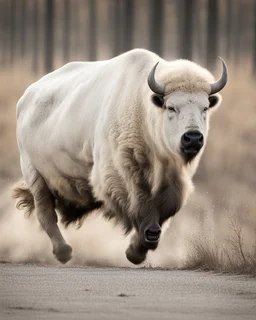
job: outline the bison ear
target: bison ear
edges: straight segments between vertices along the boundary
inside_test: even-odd
[[[163,107],[164,101],[164,99],[162,95],[157,94],[153,94],[151,98],[153,103],[158,107]]]
[[[221,101],[221,99],[219,95],[217,94],[215,95],[213,95],[209,96],[209,108],[213,108],[219,105]]]

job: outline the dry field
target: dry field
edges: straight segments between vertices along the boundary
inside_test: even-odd
[[[256,172],[255,168],[256,160],[256,151],[255,147],[256,135],[256,105],[255,80],[249,74],[250,66],[236,68],[229,65],[229,81],[227,86],[223,91],[223,103],[221,107],[212,117],[210,133],[206,150],[198,169],[195,179],[196,190],[185,208],[174,218],[173,222],[165,234],[165,240],[158,252],[152,266],[192,268],[199,268],[221,272],[256,273]],[[20,176],[19,159],[16,143],[15,130],[15,106],[18,99],[29,84],[36,80],[35,76],[27,71],[25,67],[15,66],[12,70],[2,69],[0,73],[0,131],[1,135],[0,146],[0,190],[5,194],[7,186]],[[0,259],[8,260],[8,255],[2,253],[8,251],[8,234],[6,236],[4,248],[0,247]],[[181,257],[177,254],[178,263],[174,263],[175,259],[169,252],[178,252],[176,247],[182,247],[182,251],[187,253]],[[78,263],[86,264],[90,260],[87,254],[87,259],[78,259]],[[161,252],[165,255],[164,259],[158,258]],[[109,265],[115,265],[115,258],[113,258]],[[9,232],[10,242],[13,240]],[[218,69],[215,74],[220,74]],[[10,254],[9,260],[13,261]],[[2,230],[6,227],[2,225]],[[29,257],[25,253],[24,257]]]

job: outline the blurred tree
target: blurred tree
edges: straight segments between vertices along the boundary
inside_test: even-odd
[[[208,0],[207,21],[207,35],[206,40],[207,38],[206,48],[207,66],[211,68],[215,66],[217,55],[218,57],[218,25],[219,21],[218,8],[218,0]]]
[[[24,58],[25,54],[26,46],[26,31],[27,13],[27,0],[22,0],[19,2],[20,6],[21,13],[20,22],[20,43],[20,53],[22,58]]]
[[[115,56],[121,53],[121,26],[121,20],[122,22],[121,16],[122,12],[121,8],[121,1],[117,0],[112,0],[110,3],[109,19],[111,24],[111,31],[112,39],[111,43],[113,52],[113,56]]]
[[[38,69],[38,50],[39,26],[39,15],[38,0],[33,0],[33,40],[33,55],[32,64],[32,68],[35,73],[37,73]]]
[[[122,0],[124,1],[116,0],[109,0],[109,10],[110,32],[111,36],[110,37],[110,44],[112,47],[112,55],[116,56],[120,54],[133,48],[134,25],[135,17],[135,10],[136,4],[134,0]]]
[[[254,0],[254,10],[253,8],[254,14],[254,35],[253,52],[253,73],[256,77],[256,0]]]
[[[52,71],[53,70],[54,50],[54,6],[55,1],[53,0],[45,0],[45,53],[44,57],[45,61],[45,70],[47,73]]]
[[[204,48],[204,32],[202,18],[201,9],[202,11],[202,3],[198,0],[194,0],[193,15],[193,39],[190,40],[194,41],[191,44],[193,51],[194,54],[199,55],[199,60],[200,64],[203,61],[205,53]],[[196,22],[195,20],[196,17]]]
[[[71,24],[70,19],[71,21],[71,16],[70,9],[71,11],[70,4],[70,0],[64,0],[64,25],[63,32],[64,30],[63,39],[63,49],[64,61],[67,62],[69,61],[70,39],[70,28]]]
[[[1,45],[1,54],[0,61],[11,64],[22,57],[28,59],[32,55],[32,66],[35,73],[43,62],[46,72],[53,70],[54,53],[56,58],[60,59],[54,49],[54,43],[58,43],[61,49],[60,53],[66,62],[79,56],[83,59],[86,47],[86,59],[95,60],[98,52],[102,51],[100,55],[111,52],[111,56],[115,56],[132,48],[133,42],[142,47],[147,47],[163,56],[164,39],[168,37],[175,53],[177,47],[177,55],[182,58],[193,59],[193,52],[198,56],[198,52],[206,57],[208,67],[213,68],[219,54],[219,49],[223,49],[226,54],[225,58],[239,62],[240,57],[249,55],[253,65],[254,71],[256,75],[256,0],[239,1],[227,0],[222,2],[218,0],[146,0],[142,1],[128,0],[102,0],[103,6],[100,0],[57,0],[0,0]],[[63,8],[63,14],[55,14],[54,5],[61,11]],[[101,41],[101,37],[107,37],[106,41]],[[108,19],[105,13],[106,8],[108,8]],[[63,25],[63,30],[58,29],[59,25]],[[41,44],[41,32],[43,36],[43,44]],[[59,18],[63,18],[63,22],[58,22]],[[109,30],[103,30],[107,24]],[[79,30],[86,30],[82,35]],[[44,52],[38,49],[42,47]],[[176,5],[177,11],[173,10]],[[176,47],[174,42],[177,38]]]
[[[81,54],[80,53],[81,46],[80,45],[80,5],[79,1],[75,1],[72,5],[73,9],[73,20],[71,17],[72,22],[74,25],[74,49],[72,53],[74,53],[76,56],[75,58],[77,59],[77,55]],[[72,47],[73,49],[73,46]]]
[[[95,60],[97,51],[96,50],[96,36],[97,26],[97,22],[96,9],[97,11],[96,5],[96,1],[94,0],[90,0],[89,3],[89,7],[88,32],[88,52],[89,60]]]
[[[16,0],[11,0],[10,3],[10,35],[9,39],[10,49],[10,63],[13,64],[14,60],[15,51],[16,39],[16,9],[17,3],[16,5]]]
[[[150,43],[149,45],[151,50],[160,55],[160,57],[163,53],[163,49],[164,43],[163,44],[164,34],[164,1],[162,0],[150,0],[150,20],[149,25],[150,23],[149,31]]]
[[[177,3],[177,13],[178,11],[177,20],[177,25],[178,47],[178,52],[179,58],[189,59],[191,60],[192,59],[193,47],[193,27],[194,5],[194,1],[188,0],[177,0],[176,5]]]
[[[246,45],[246,41],[245,41],[247,36],[244,32],[244,27],[248,18],[248,12],[247,3],[242,1],[238,3],[237,8],[237,17],[236,21],[235,32],[234,32],[237,36],[236,38],[234,52],[235,50],[235,62],[236,64],[240,62],[240,58],[242,58],[244,53],[248,54]]]
[[[123,9],[124,13],[123,18],[124,18],[123,39],[122,52],[128,51],[128,50],[132,49],[133,45],[133,35],[134,29],[135,11],[134,9],[135,5],[134,0],[124,0],[124,7]]]
[[[0,40],[1,54],[1,65],[5,65],[6,61],[7,49],[7,45],[6,47],[8,37],[9,29],[9,14],[10,10],[9,9],[8,11],[9,7],[8,5],[6,9],[6,5],[3,1],[1,2],[0,3],[0,33],[1,37]]]
[[[229,59],[230,57],[231,50],[232,28],[232,21],[233,11],[232,0],[227,0],[226,3],[227,18],[226,23],[226,29],[227,27],[226,36],[226,54]]]

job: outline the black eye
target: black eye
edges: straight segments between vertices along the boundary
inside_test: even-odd
[[[213,95],[209,97],[209,108],[211,108],[217,105],[219,101],[219,97],[217,95]]]
[[[176,112],[176,109],[172,107],[168,107],[168,110],[172,112]]]
[[[152,98],[152,102],[158,107],[162,107],[164,103],[164,99],[163,96],[157,94],[153,94],[151,98]]]
[[[205,107],[203,111],[206,112],[209,110],[209,107]]]

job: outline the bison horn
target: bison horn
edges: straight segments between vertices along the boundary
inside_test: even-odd
[[[162,95],[164,95],[165,87],[164,85],[156,82],[155,77],[155,71],[157,66],[159,62],[157,62],[155,66],[152,69],[149,74],[148,79],[148,84],[151,90],[157,94]]]
[[[222,74],[220,78],[215,82],[210,84],[211,90],[210,94],[214,94],[222,90],[225,86],[227,82],[228,74],[227,67],[225,62],[220,56],[219,58],[221,59],[222,63]]]

